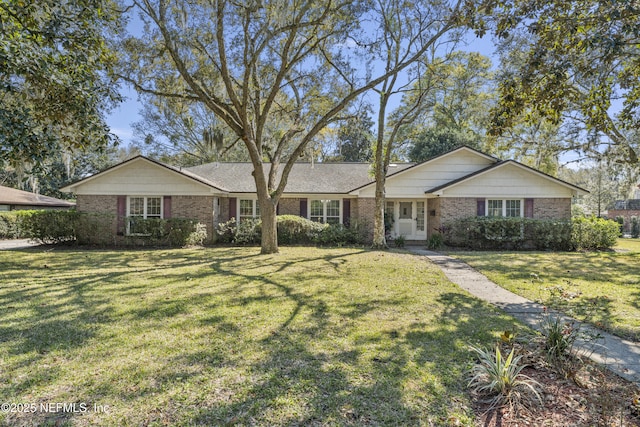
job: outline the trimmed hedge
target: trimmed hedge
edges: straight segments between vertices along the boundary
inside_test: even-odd
[[[114,215],[110,214],[86,213],[73,210],[32,210],[30,211],[17,211],[0,215],[0,232],[6,233],[6,238],[27,238],[47,244],[70,243],[85,245],[92,245],[105,246],[122,244],[136,246],[182,246],[202,244],[207,238],[206,226],[194,220],[178,218],[160,219],[137,219],[138,229],[142,231],[142,235],[128,236],[118,239],[113,234],[112,226],[115,220]]]
[[[314,244],[330,246],[338,246],[363,243],[365,239],[365,229],[354,220],[349,227],[338,224],[332,225],[319,223],[296,215],[279,215],[277,219],[278,244]],[[233,217],[229,221],[219,224],[216,230],[219,243],[231,243],[239,245],[259,244],[261,240],[261,223],[259,219],[244,220],[239,225]]]
[[[450,246],[477,249],[503,249],[510,250],[525,249],[548,250],[593,250],[610,248],[616,243],[618,234],[618,226],[616,222],[594,217],[574,217],[571,221],[551,220],[543,220],[524,218],[505,218],[471,217],[450,222],[441,228],[445,243]]]
[[[19,223],[18,211],[13,211],[9,212],[4,212],[0,213],[0,239],[14,239],[23,238]]]
[[[572,219],[572,241],[573,249],[580,250],[589,250],[608,249],[615,245],[619,236],[619,224],[614,221],[592,216],[590,217],[576,217]]]

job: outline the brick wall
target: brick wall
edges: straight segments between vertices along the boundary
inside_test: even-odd
[[[361,198],[359,199],[352,199],[351,204],[351,214],[352,222],[354,218],[361,224],[365,226],[367,230],[366,237],[365,237],[367,241],[373,241],[373,232],[375,216],[375,198]]]
[[[172,196],[171,216],[175,218],[183,218],[194,219],[206,225],[207,231],[208,239],[212,240],[214,236],[215,225],[213,221],[214,217],[214,196]]]
[[[279,215],[295,215],[300,216],[300,198],[282,198],[279,200],[278,209]]]
[[[631,225],[632,225],[631,221],[632,217],[640,218],[640,210],[608,210],[607,218],[614,220],[618,217],[624,218],[623,230],[628,233],[632,232],[631,231]]]
[[[217,208],[218,208],[217,214],[218,223],[226,222],[230,219],[229,216],[229,205],[230,201],[228,197],[221,197],[217,200],[219,200]]]
[[[435,214],[439,215],[441,223],[443,223],[457,219],[477,216],[477,198],[440,198],[440,206],[439,213],[437,209]]]
[[[171,216],[175,218],[183,218],[194,219],[206,225],[208,238],[209,240],[213,239],[215,230],[214,225],[214,196],[172,196]],[[111,226],[114,237],[117,232],[117,196],[113,195],[77,195],[76,209],[81,212],[89,212],[113,214],[114,218]],[[227,200],[227,205],[226,214],[228,217],[228,199],[221,199],[221,205],[223,200]]]
[[[77,195],[76,210],[80,212],[102,213],[107,214],[113,214],[113,220],[111,225],[112,233],[115,236],[117,232],[117,196],[113,195]]]
[[[536,198],[534,201],[534,219],[571,219],[571,198],[565,198],[561,199],[557,198]]]
[[[440,227],[442,225],[441,212],[441,203],[440,203],[442,199],[438,198],[427,199],[427,239],[434,233],[436,228]]]

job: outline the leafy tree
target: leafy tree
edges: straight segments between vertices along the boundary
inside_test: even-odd
[[[492,132],[498,134],[511,127],[520,115],[525,114],[530,121],[542,117],[556,124],[567,119],[582,125],[589,137],[584,140],[584,152],[596,152],[605,150],[610,157],[637,164],[639,146],[634,134],[640,123],[640,62],[638,58],[638,46],[640,42],[640,14],[636,3],[587,0],[569,2],[558,0],[517,0],[500,4],[500,9],[494,10],[495,19],[488,21],[497,36],[507,40],[514,35],[521,40],[515,48],[524,52],[523,61],[518,61],[501,76],[499,87],[500,101],[494,112]],[[606,136],[607,141],[602,141],[601,136]],[[593,146],[594,141],[602,145]]]
[[[38,168],[47,157],[65,150],[88,149],[102,149],[112,141],[103,117],[107,108],[119,99],[109,75],[116,58],[105,41],[105,35],[118,29],[118,12],[111,0],[39,0],[34,2],[9,0],[0,3],[0,163],[18,164],[26,160]]]
[[[277,252],[276,207],[286,185],[291,168],[320,131],[341,118],[340,114],[367,91],[410,66],[422,56],[426,48],[416,47],[424,36],[418,31],[409,36],[413,47],[391,67],[379,72],[370,61],[370,52],[380,35],[370,33],[368,23],[381,15],[366,2],[317,2],[313,1],[233,2],[222,0],[214,2],[173,2],[166,0],[134,0],[133,4],[146,25],[142,37],[130,37],[124,41],[126,70],[122,73],[139,91],[169,98],[178,98],[202,104],[229,127],[245,146],[252,164],[262,221],[262,253]],[[411,9],[421,10],[435,27],[443,16],[429,16],[430,10],[417,2]]]
[[[419,162],[443,153],[461,145],[487,149],[485,137],[486,129],[490,118],[488,113],[495,99],[495,93],[491,88],[493,76],[490,60],[478,53],[455,51],[431,62],[420,83],[424,87],[429,88],[421,109],[412,126],[402,129],[400,139],[408,141],[405,156],[411,160]],[[413,102],[412,96],[405,96],[402,103]]]
[[[191,166],[216,161],[249,161],[246,151],[241,149],[238,139],[225,124],[220,122],[204,105],[179,99],[168,99],[151,95],[144,95],[145,102],[141,113],[142,119],[133,124],[134,135],[137,139],[136,143],[148,156],[167,162],[184,166]]]
[[[371,117],[365,113],[361,113],[346,120],[339,125],[337,129],[337,153],[329,159],[331,161],[356,162],[370,162],[372,159],[372,142],[374,137],[371,129],[374,123]]]
[[[599,161],[589,161],[581,163],[582,167],[577,169],[567,168],[561,168],[558,177],[588,190],[591,194],[585,195],[581,203],[587,213],[599,216],[606,210],[612,207],[615,200],[626,199],[630,190],[637,181],[638,175],[637,169],[625,163],[615,163],[603,156]]]
[[[373,246],[381,248],[386,246],[384,214],[386,176],[399,135],[403,135],[410,124],[415,122],[429,102],[429,97],[438,86],[442,76],[432,71],[440,67],[442,60],[435,57],[434,52],[451,45],[461,38],[461,27],[467,22],[469,11],[461,9],[461,2],[453,6],[435,1],[426,0],[409,9],[402,1],[379,1],[374,4],[380,11],[379,31],[383,37],[372,52],[381,63],[385,64],[385,70],[394,70],[402,59],[415,49],[423,53],[405,75],[401,76],[396,72],[390,73],[374,90],[378,98],[378,112],[376,138],[374,144],[375,202]],[[388,114],[389,101],[396,95],[403,95],[403,101],[400,107]]]
[[[409,154],[409,160],[413,162],[422,162],[428,159],[432,158],[461,146],[466,145],[475,148],[479,148],[477,140],[474,136],[466,133],[449,128],[427,128],[422,131],[412,142],[411,140],[412,145]]]
[[[59,188],[67,184],[103,170],[117,163],[124,149],[112,146],[103,150],[86,152],[61,152],[55,153],[40,162],[37,168],[31,163],[27,161],[0,170],[0,183],[7,186],[62,199],[72,199],[72,194],[59,192]]]

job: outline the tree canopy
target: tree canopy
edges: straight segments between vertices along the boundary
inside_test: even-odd
[[[0,161],[12,164],[28,161],[37,167],[49,156],[55,156],[65,149],[105,148],[112,140],[104,120],[104,113],[119,97],[109,74],[116,58],[104,38],[118,29],[119,12],[111,0],[41,0],[30,2],[8,0],[0,3]]]
[[[640,121],[640,9],[637,2],[627,1],[622,2],[587,0],[572,2],[557,0],[518,0],[500,4],[490,22],[495,33],[500,39],[509,41],[513,37],[520,38],[516,48],[525,52],[522,60],[515,63],[503,63],[506,72],[502,75],[499,87],[500,101],[493,118],[493,133],[498,134],[511,127],[520,114],[526,114],[531,121],[542,116],[556,125],[564,119],[584,126],[583,151],[596,155],[603,151],[623,162],[637,163],[639,150],[637,131]]]
[[[141,37],[128,37],[123,43],[125,54],[123,76],[141,92],[169,98],[177,98],[201,103],[229,128],[243,143],[252,162],[262,221],[262,253],[277,252],[277,239],[275,227],[275,210],[293,165],[321,130],[342,118],[341,113],[366,92],[415,63],[434,42],[464,18],[460,4],[446,5],[422,0],[405,9],[415,11],[412,25],[366,1],[233,2],[225,0],[211,2],[174,2],[166,0],[135,0],[134,4],[146,27]],[[402,42],[406,48],[390,68],[380,69],[370,60],[376,51],[385,51],[383,38],[376,28],[372,30],[369,21],[404,27]]]

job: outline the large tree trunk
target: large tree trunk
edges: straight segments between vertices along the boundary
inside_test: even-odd
[[[277,224],[276,205],[272,203],[271,199],[268,198],[263,201],[259,201],[260,205],[262,226],[261,235],[261,254],[269,254],[278,253]]]
[[[380,174],[376,169],[376,180],[375,203],[374,228],[373,247],[378,249],[387,247],[385,232],[384,216],[385,194],[385,177],[383,172],[381,177],[377,176]]]

